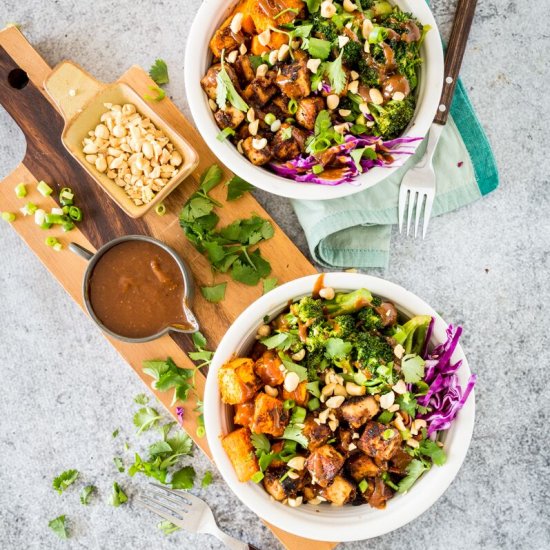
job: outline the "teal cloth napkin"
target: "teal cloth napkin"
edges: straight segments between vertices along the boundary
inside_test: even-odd
[[[398,198],[399,186],[404,174],[412,163],[416,163],[425,151],[426,143],[422,142],[415,155],[397,171],[374,187],[347,197],[325,201],[309,201],[293,200],[292,204],[305,233],[311,254],[315,261],[326,267],[341,268],[361,268],[388,267],[392,225],[398,222]],[[440,215],[470,203],[494,190],[498,185],[498,173],[491,148],[462,83],[458,81],[448,121],[442,133],[434,158],[434,167],[437,179],[437,191],[433,207],[432,216]]]

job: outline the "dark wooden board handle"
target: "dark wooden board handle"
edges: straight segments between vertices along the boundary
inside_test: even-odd
[[[442,95],[436,116],[434,122],[444,125],[447,121],[449,114],[451,104],[459,74],[475,11],[477,0],[458,0],[455,16],[445,58],[445,69]]]

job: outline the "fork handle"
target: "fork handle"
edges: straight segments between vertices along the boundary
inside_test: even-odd
[[[225,546],[231,550],[258,550],[253,546],[243,542],[227,534],[220,529],[216,526],[212,525],[208,531],[208,532],[222,542]]]
[[[449,114],[451,104],[463,59],[465,50],[471,27],[475,11],[477,0],[458,0],[452,30],[445,57],[445,67],[443,89],[441,98],[437,113],[433,121],[442,125],[446,124]]]

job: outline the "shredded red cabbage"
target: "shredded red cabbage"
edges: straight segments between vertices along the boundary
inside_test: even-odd
[[[391,165],[400,165],[403,161],[399,159],[389,162],[379,154],[377,159],[362,158],[360,162],[361,170],[359,170],[350,154],[354,149],[375,146],[375,152],[396,155],[412,155],[416,149],[411,144],[422,139],[409,137],[383,141],[378,136],[347,134],[344,138],[344,143],[330,148],[338,153],[339,157],[345,157],[345,162],[341,167],[317,174],[313,173],[313,167],[319,164],[319,160],[313,155],[307,155],[303,154],[289,161],[281,163],[274,162],[270,163],[271,169],[277,174],[295,181],[335,186],[344,183],[352,183],[360,174],[365,173],[373,168]]]
[[[184,408],[179,406],[177,407],[176,408],[176,415],[177,415],[180,422],[183,426]]]
[[[430,409],[428,413],[419,416],[427,421],[428,437],[438,431],[448,429],[466,402],[476,382],[476,375],[471,375],[464,390],[459,386],[457,373],[462,361],[452,364],[451,359],[462,332],[462,328],[449,325],[447,329],[447,340],[438,346],[430,353],[423,353],[426,361],[425,368],[424,381],[430,386],[427,394],[418,398],[419,404]],[[428,329],[427,342],[432,331],[433,319]]]

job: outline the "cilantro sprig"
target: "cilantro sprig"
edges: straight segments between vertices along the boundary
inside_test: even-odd
[[[271,222],[256,215],[246,219],[240,219],[223,228],[216,230],[220,217],[214,212],[214,208],[222,205],[210,196],[210,192],[221,182],[223,174],[219,166],[213,164],[201,177],[199,188],[190,198],[184,206],[179,215],[180,224],[186,236],[197,249],[207,257],[214,270],[223,273],[229,273],[234,281],[253,286],[271,273],[271,264],[262,257],[257,245],[273,236],[275,231]],[[232,183],[233,187],[228,187],[228,197],[231,201],[242,195],[245,187],[243,183]],[[218,301],[222,292],[222,286],[214,291],[207,291],[208,295]]]
[[[48,523],[49,528],[61,539],[68,539],[69,537],[66,522],[66,515],[61,515],[56,518],[52,520]]]
[[[149,74],[153,81],[158,85],[163,85],[169,83],[168,67],[165,61],[161,59],[156,59],[156,60],[149,70]]]

